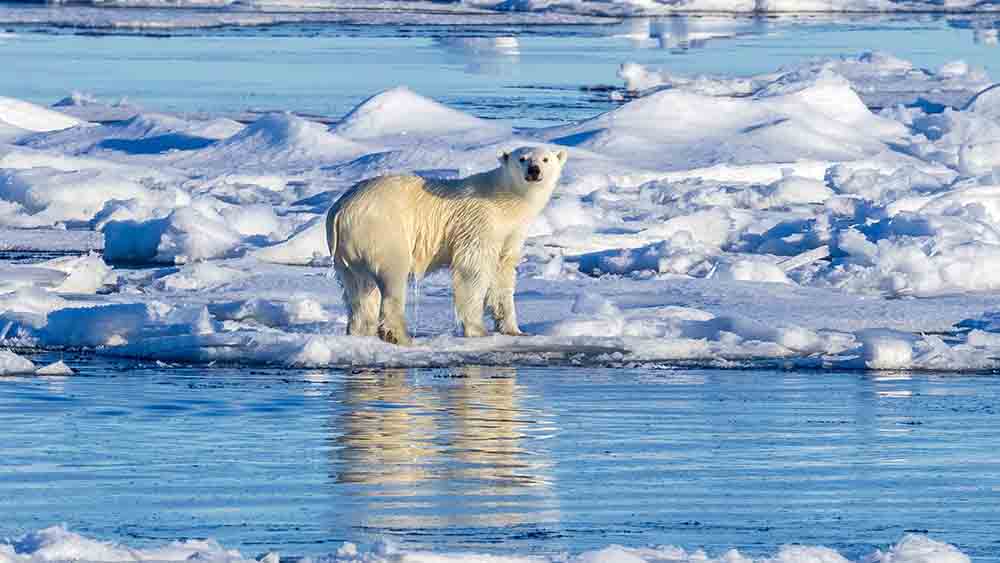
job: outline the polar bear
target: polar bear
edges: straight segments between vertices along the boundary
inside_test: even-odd
[[[527,228],[549,202],[568,156],[566,151],[537,147],[524,147],[499,154],[500,167],[458,180],[432,180],[410,175],[378,177],[360,182],[340,197],[326,214],[327,243],[349,312],[348,334],[375,336],[391,343],[406,345],[410,342],[405,319],[405,303],[410,275],[419,277],[446,266],[452,271],[456,312],[465,336],[485,336],[484,307],[488,307],[501,334],[523,335],[518,326],[513,298],[516,275]]]

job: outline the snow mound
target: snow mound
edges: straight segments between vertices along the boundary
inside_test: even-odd
[[[182,163],[189,164],[205,161],[211,161],[232,166],[236,164],[305,164],[338,162],[351,159],[367,152],[364,146],[331,132],[325,125],[307,120],[289,113],[272,113],[263,116],[233,135],[207,147]]]
[[[592,119],[574,125],[550,129],[544,136],[552,142],[584,148],[656,169],[676,169],[728,164],[782,163],[803,160],[852,161],[876,155],[887,150],[885,142],[902,138],[907,132],[900,124],[872,114],[846,81],[834,74],[823,74],[809,80],[774,83],[751,98],[714,97],[680,90],[665,90],[640,98]]]
[[[360,140],[388,139],[402,140],[430,139],[446,135],[472,137],[476,139],[496,138],[510,134],[510,128],[501,124],[484,120],[450,108],[428,98],[419,95],[404,87],[397,87],[377,94],[361,103],[345,116],[335,129],[337,133],[351,139]]]
[[[167,154],[173,151],[189,151],[203,148],[218,140],[234,135],[243,129],[242,125],[230,119],[198,120],[191,121],[169,115],[153,113],[138,113],[125,120],[99,126],[80,126],[55,132],[41,133],[24,137],[19,140],[20,145],[40,149],[57,148],[62,151],[77,154],[93,153],[100,151],[116,151],[132,155],[152,155]]]

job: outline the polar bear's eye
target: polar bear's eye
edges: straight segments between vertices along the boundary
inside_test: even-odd
[[[544,159],[543,157],[543,162],[546,162],[546,164],[549,160],[546,156]]]

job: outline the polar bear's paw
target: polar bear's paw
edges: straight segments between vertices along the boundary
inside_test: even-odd
[[[412,341],[410,337],[406,332],[405,329],[394,329],[383,326],[379,326],[378,335],[380,339],[388,343],[401,346],[412,346]]]
[[[528,336],[528,334],[524,332],[517,328],[509,329],[505,328],[501,328],[500,333],[507,336]]]

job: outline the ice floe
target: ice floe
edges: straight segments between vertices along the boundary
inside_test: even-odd
[[[557,127],[517,128],[456,110],[402,87],[374,94],[331,126],[286,112],[260,115],[242,123],[219,117],[168,115],[132,108],[129,116],[95,124],[59,114],[83,106],[92,116],[115,107],[81,95],[50,108],[3,104],[0,120],[21,124],[0,142],[0,252],[55,251],[74,254],[31,264],[0,260],[0,343],[21,347],[94,349],[97,353],[174,361],[261,363],[294,366],[441,365],[459,362],[746,365],[756,363],[824,368],[990,370],[1000,367],[1000,329],[974,321],[989,313],[1000,284],[1000,121],[988,77],[960,62],[928,72],[887,54],[869,53],[800,65],[760,77],[677,79],[641,69],[648,82],[637,97],[602,115]],[[534,337],[457,338],[448,277],[441,273],[413,283],[409,315],[417,345],[407,349],[344,335],[345,311],[326,251],[323,214],[337,197],[360,179],[399,171],[449,179],[492,168],[499,150],[544,142],[569,147],[571,157],[553,201],[529,231],[517,295],[523,327]],[[932,91],[971,92],[962,104],[924,103],[899,94]],[[22,119],[28,114],[45,117],[31,125]],[[638,68],[622,74],[637,81]]]

